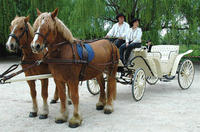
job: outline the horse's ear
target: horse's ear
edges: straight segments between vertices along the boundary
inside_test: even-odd
[[[25,23],[29,22],[30,18],[29,14],[25,19],[24,18]]]
[[[54,19],[58,14],[58,8],[57,8],[51,13],[51,17]]]
[[[36,7],[37,13],[38,16],[43,13],[37,8]]]
[[[18,18],[20,16],[16,15],[15,18]]]

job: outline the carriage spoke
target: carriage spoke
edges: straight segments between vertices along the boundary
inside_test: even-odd
[[[179,84],[182,89],[186,89],[189,88],[193,81],[194,75],[194,67],[191,61],[189,60],[185,60],[182,64],[180,68],[178,76],[178,80]]]
[[[134,91],[132,91],[134,99],[137,101],[139,101],[143,96],[145,87],[145,83],[146,79],[144,71],[142,69],[138,69],[135,73],[133,81],[132,90]]]

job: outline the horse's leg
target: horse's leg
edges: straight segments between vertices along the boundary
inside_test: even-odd
[[[110,71],[111,75],[109,77],[108,75],[107,88],[107,97],[106,106],[104,108],[104,113],[106,114],[110,114],[112,113],[114,109],[113,108],[113,99],[116,99],[116,80],[115,78],[117,70],[117,66],[116,66],[111,70],[110,68],[111,73]]]
[[[56,85],[58,89],[58,93],[61,103],[61,107],[59,115],[56,117],[55,122],[58,123],[63,123],[67,121],[68,117],[68,109],[67,104],[68,106],[66,99],[67,99],[65,89],[65,83],[61,82],[57,80],[55,80]]]
[[[58,99],[59,99],[58,94],[58,90],[57,86],[56,86],[54,94],[54,98],[52,99],[50,103],[53,104],[57,103]]]
[[[31,98],[32,96],[32,101],[33,105],[32,110],[29,115],[29,117],[36,117],[37,116],[38,108],[37,104],[36,95],[37,94],[35,88],[35,81],[27,81],[28,84],[30,88]]]
[[[100,94],[98,103],[96,105],[96,109],[99,110],[103,110],[104,107],[106,103],[105,90],[105,81],[103,77],[103,74],[100,75],[96,77],[98,83],[100,87]]]
[[[68,91],[68,104],[71,105],[72,103],[71,99],[71,95],[69,87],[67,83],[66,82],[66,86],[68,89],[67,93]]]
[[[48,103],[47,105],[48,91],[48,79],[45,79],[41,80],[42,89],[41,87],[42,92],[41,90],[43,101],[43,106],[41,114],[39,117],[39,119],[46,119],[48,116],[49,112]]]
[[[79,81],[70,81],[69,80],[68,85],[70,89],[71,97],[74,107],[74,110],[73,115],[69,122],[69,127],[74,128],[75,128],[81,125],[82,119],[82,118],[79,113],[78,111],[79,99],[78,87]]]

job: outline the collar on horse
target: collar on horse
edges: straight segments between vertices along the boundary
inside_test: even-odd
[[[20,40],[26,32],[27,40],[28,42],[28,32],[29,28],[28,30],[28,25],[29,24],[25,23],[25,28],[23,32],[17,37],[13,32],[13,34],[9,34],[9,38],[10,36],[13,37],[16,41],[16,42],[20,47]],[[20,48],[25,48],[25,46],[21,46]]]

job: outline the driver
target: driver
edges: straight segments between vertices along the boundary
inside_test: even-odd
[[[118,21],[118,23],[114,24],[110,31],[109,31],[105,37],[105,38],[109,38],[110,41],[114,41],[116,46],[119,48],[124,42],[125,44],[125,40],[127,32],[129,29],[129,24],[124,21],[125,20],[125,16],[121,13],[117,15],[116,18]]]

